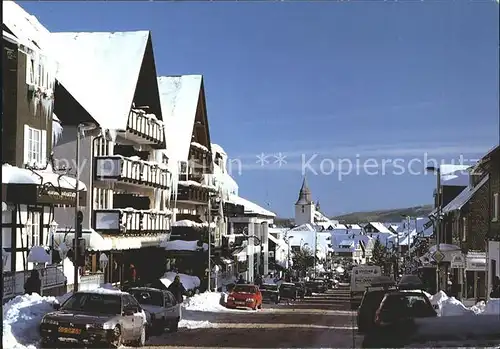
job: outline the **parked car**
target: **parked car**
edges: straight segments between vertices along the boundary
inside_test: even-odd
[[[296,287],[294,283],[284,282],[280,285],[280,291],[279,289],[281,299],[296,300],[298,297],[298,292]]]
[[[227,299],[227,308],[249,308],[254,310],[262,308],[262,294],[257,286],[252,284],[239,284],[234,287],[232,291],[229,295]]]
[[[262,284],[260,287],[260,291],[262,295],[263,302],[267,301],[276,303],[276,304],[280,302],[280,286],[276,284]]]
[[[373,324],[366,333],[363,342],[363,347],[370,348],[391,347],[392,343],[396,343],[402,339],[407,338],[413,329],[411,325],[416,318],[428,318],[437,316],[428,298],[423,292],[417,291],[394,291],[385,294],[375,314],[375,319]],[[388,337],[396,337],[394,338],[386,338]]]
[[[133,295],[150,318],[149,322],[150,326],[149,330],[152,335],[157,335],[162,333],[167,328],[172,332],[176,332],[178,329],[178,325],[181,318],[181,306],[177,301],[174,295],[170,291],[144,287],[135,287],[128,290],[131,295]]]
[[[448,348],[468,347],[473,348],[496,347],[500,347],[500,317],[497,315],[477,315],[471,323],[471,317],[463,316],[428,317],[420,318],[408,318],[386,324],[375,331],[370,331],[369,335],[365,335],[362,348],[433,348],[437,347]]]
[[[306,295],[306,291],[307,292],[306,286],[304,282],[296,282],[295,285],[297,289],[298,294],[298,298],[299,296],[302,300]]]
[[[41,319],[40,330],[42,345],[54,345],[62,339],[91,344],[106,344],[116,348],[125,343],[130,343],[136,346],[144,346],[146,339],[147,318],[145,313],[140,305],[134,297],[128,293],[110,290],[96,290],[90,291],[76,292],[61,305],[54,304],[55,311],[47,314]]]
[[[391,292],[397,289],[394,285],[387,285],[386,287],[382,286],[368,287],[367,288],[364,294],[360,305],[357,311],[357,322],[358,332],[363,333],[369,330],[373,326],[375,319],[375,314],[387,292]]]
[[[324,293],[327,291],[327,287],[325,283],[321,280],[320,280],[315,279],[310,281],[306,282],[307,294],[309,296],[313,294],[311,293]]]

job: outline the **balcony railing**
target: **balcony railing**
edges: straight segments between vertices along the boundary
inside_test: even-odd
[[[209,195],[209,191],[210,191],[209,187],[196,182],[190,181],[178,181],[177,201],[184,202],[199,203],[204,204],[208,204]]]
[[[111,156],[99,156],[95,157],[94,171],[96,180],[115,181],[120,181],[145,186],[151,186],[161,188],[167,188],[169,180],[168,175],[168,170],[164,167],[156,163],[144,161],[143,160],[120,156],[121,155],[115,155]]]
[[[125,209],[110,209],[94,210],[94,230],[110,233],[149,233],[166,231],[170,229],[170,212],[151,210],[138,210],[131,208]]]
[[[158,120],[154,114],[148,114],[144,111],[140,109],[132,109],[129,115],[127,126],[127,132],[133,135],[138,136],[143,139],[143,142],[137,141],[141,143],[150,144],[155,144],[159,145],[164,143],[165,139],[164,132],[164,125],[162,121]]]

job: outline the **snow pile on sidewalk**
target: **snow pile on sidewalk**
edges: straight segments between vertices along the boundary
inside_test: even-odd
[[[454,297],[448,297],[444,291],[440,291],[436,294],[429,297],[430,302],[435,306],[437,305],[437,310],[438,316],[446,316],[469,315],[500,315],[500,299],[491,299],[486,302],[482,301],[471,307],[468,307]]]
[[[201,282],[199,278],[195,276],[180,273],[170,272],[166,272],[163,278],[159,280],[166,286],[164,287],[169,287],[170,285],[174,280],[177,275],[180,277],[180,280],[186,290],[193,290],[197,288],[201,285]]]
[[[59,301],[54,297],[42,297],[37,294],[23,295],[16,297],[4,305],[3,310],[3,348],[16,349],[35,348],[39,340],[39,332],[38,327],[43,316],[49,312],[53,311],[53,304]]]
[[[221,293],[215,292],[205,292],[193,296],[187,299],[182,305],[183,309],[191,311],[208,312],[220,312],[227,311],[227,308],[220,304],[221,297]]]

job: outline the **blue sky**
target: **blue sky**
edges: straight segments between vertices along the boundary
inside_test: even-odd
[[[328,214],[419,205],[431,202],[435,177],[421,173],[425,156],[440,161],[458,161],[461,154],[466,160],[475,159],[499,142],[498,77],[498,6],[494,1],[358,2],[114,2],[22,2],[21,5],[51,31],[103,31],[152,30],[158,75],[203,73],[212,142],[222,145],[232,160],[233,176],[239,182],[241,195],[275,211],[281,216],[291,216],[304,171],[307,175],[314,199],[320,200],[323,211]],[[401,175],[394,162],[413,171]],[[259,154],[263,154],[264,163],[257,163]]]

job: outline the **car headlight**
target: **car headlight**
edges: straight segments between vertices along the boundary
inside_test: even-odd
[[[86,329],[103,329],[103,324],[87,324],[86,327]]]
[[[46,318],[43,318],[42,321],[43,324],[57,325],[56,326],[58,325],[58,321]]]
[[[247,297],[246,302],[254,302],[254,299],[252,298],[248,298]]]

